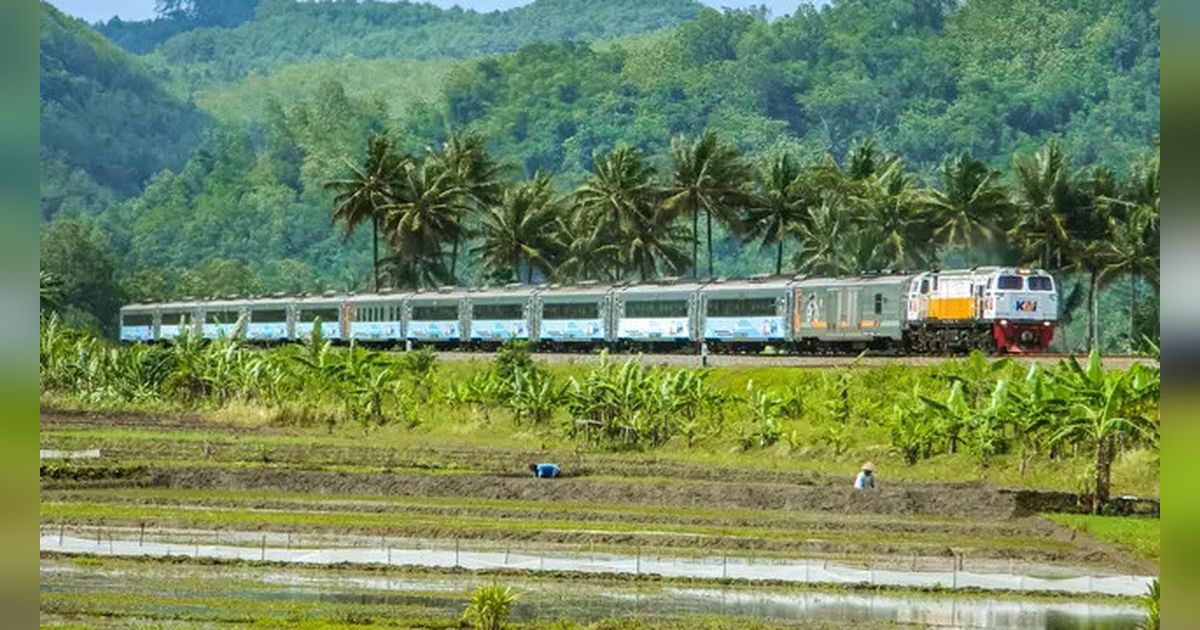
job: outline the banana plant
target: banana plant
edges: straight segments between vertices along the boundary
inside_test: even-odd
[[[1054,443],[1075,443],[1084,445],[1094,451],[1092,497],[1092,512],[1098,514],[1109,498],[1111,483],[1111,468],[1115,455],[1116,438],[1126,436],[1157,445],[1158,435],[1157,419],[1149,416],[1143,399],[1150,395],[1154,386],[1135,371],[1109,372],[1104,369],[1099,351],[1092,351],[1086,369],[1073,357],[1063,362],[1055,380],[1060,394],[1067,402],[1066,412],[1050,439]]]

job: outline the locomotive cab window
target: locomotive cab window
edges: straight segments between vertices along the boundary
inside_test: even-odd
[[[930,284],[928,279],[924,279],[921,283],[919,292],[922,294],[928,294],[930,289]]]
[[[458,307],[454,305],[439,306],[437,305],[414,305],[412,308],[412,319],[415,321],[437,321],[458,320]]]
[[[684,317],[688,316],[687,300],[665,300],[663,301],[630,301],[625,304],[625,317],[632,318],[661,318]]]
[[[472,313],[472,318],[480,320],[517,320],[524,319],[524,310],[521,304],[478,304],[473,306]]]
[[[549,303],[543,305],[543,320],[600,319],[599,304],[592,302],[579,302],[577,303]]]
[[[339,321],[339,314],[337,308],[307,308],[300,311],[299,321],[305,323],[310,323],[319,318],[322,323],[335,323]]]
[[[997,281],[997,288],[1003,290],[1023,290],[1024,284],[1022,277],[1008,275],[1006,276],[1000,276]]]
[[[146,313],[131,313],[122,316],[122,326],[151,326],[153,323],[153,318],[152,314]]]
[[[706,315],[714,317],[768,316],[776,316],[776,300],[772,298],[747,298],[745,299],[713,299],[707,302]]]
[[[1032,276],[1028,278],[1028,289],[1032,291],[1053,291],[1053,283],[1051,278],[1046,276]]]
[[[263,310],[251,311],[251,316],[250,321],[256,323],[285,323],[287,320],[287,313],[285,309],[271,309]]]
[[[882,293],[876,293],[874,296],[874,314],[882,314],[883,310],[884,297]]]

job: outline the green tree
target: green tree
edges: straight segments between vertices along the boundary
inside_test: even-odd
[[[928,207],[922,202],[921,193],[916,186],[914,176],[906,172],[903,162],[899,159],[890,159],[877,168],[873,166],[870,173],[863,182],[860,193],[852,198],[859,227],[875,245],[870,266],[874,268],[907,269],[923,268],[933,255],[932,238],[933,227]]]
[[[693,246],[692,263],[693,276],[698,276],[699,214],[702,209],[706,217],[708,276],[713,277],[712,224],[714,217],[735,233],[741,229],[740,211],[755,204],[755,199],[748,189],[754,178],[752,166],[742,158],[737,149],[720,141],[715,132],[708,131],[692,143],[681,137],[672,138],[670,151],[672,162],[671,181],[666,188],[663,206],[681,216],[691,214]]]
[[[96,328],[110,334],[114,333],[123,296],[116,276],[116,262],[107,237],[89,222],[79,219],[55,220],[42,228],[40,246],[40,271],[56,279],[59,307],[65,323]]]
[[[431,156],[440,166],[448,172],[453,186],[460,192],[454,219],[453,236],[450,269],[450,277],[457,282],[457,264],[460,241],[464,232],[464,222],[481,213],[483,209],[492,207],[501,201],[502,187],[500,176],[502,168],[488,153],[486,146],[487,138],[481,132],[461,131],[451,135],[443,145],[441,152]]]
[[[941,188],[930,191],[926,199],[934,215],[935,228],[933,234],[939,244],[963,248],[970,259],[973,252],[986,252],[1003,231],[1009,208],[1004,190],[996,183],[997,173],[991,170],[981,161],[965,154],[948,158],[943,162],[941,170]]]
[[[385,212],[396,201],[402,173],[409,159],[396,152],[390,139],[385,134],[378,134],[369,138],[366,155],[361,164],[355,164],[347,160],[346,165],[351,173],[347,178],[326,181],[324,187],[338,192],[334,198],[333,222],[345,223],[347,237],[352,234],[357,226],[367,221],[371,221],[373,254],[373,290],[378,291],[380,287],[379,224]]]
[[[628,258],[624,254],[622,245],[635,235],[642,217],[649,214],[649,208],[657,203],[658,192],[654,185],[655,171],[646,161],[641,151],[625,146],[616,149],[606,156],[597,155],[594,159],[594,173],[576,190],[574,198],[577,211],[584,213],[588,219],[602,225],[601,234],[606,243],[614,245],[619,255],[612,258],[615,265],[613,277],[622,277],[628,272]]]
[[[391,259],[402,283],[414,287],[429,286],[453,280],[445,264],[443,244],[457,238],[461,227],[458,221],[458,201],[463,193],[457,185],[453,174],[429,159],[416,162],[409,162],[404,165],[392,201],[386,206],[382,225],[392,244],[394,254]]]
[[[783,152],[772,157],[766,167],[759,171],[758,181],[760,202],[747,210],[745,221],[746,238],[760,240],[763,247],[775,246],[775,274],[780,275],[782,271],[784,244],[795,225],[801,221],[809,198],[801,181],[802,169],[790,154]]]
[[[558,212],[549,175],[539,174],[532,180],[511,186],[503,192],[500,203],[483,216],[478,232],[481,242],[471,253],[479,257],[484,267],[495,277],[521,281],[521,264],[526,268],[525,281],[532,284],[535,268],[545,277],[550,277],[558,245],[553,233]]]
[[[1011,240],[1019,247],[1024,262],[1038,262],[1042,268],[1057,271],[1064,268],[1064,254],[1069,248],[1068,221],[1081,202],[1077,185],[1070,171],[1070,164],[1059,142],[1054,139],[1030,158],[1015,159],[1013,169],[1016,181],[1016,218],[1010,233]]]

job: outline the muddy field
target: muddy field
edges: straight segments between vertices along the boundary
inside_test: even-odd
[[[548,453],[542,449],[435,443],[391,447],[358,440],[345,444],[333,439],[314,449],[304,433],[273,427],[211,422],[199,414],[168,416],[42,411],[42,441],[45,448],[99,448],[104,457],[86,464],[64,464],[43,472],[43,523],[100,527],[167,527],[300,533],[339,533],[482,541],[505,541],[615,549],[652,547],[684,553],[752,553],[779,556],[858,558],[952,558],[1080,567],[1144,574],[1157,572],[1155,566],[1022,510],[1016,495],[984,483],[883,483],[875,493],[856,493],[844,478],[806,471],[741,468],[680,461],[639,454],[577,452]],[[551,455],[569,474],[557,480],[533,480],[523,466]]]

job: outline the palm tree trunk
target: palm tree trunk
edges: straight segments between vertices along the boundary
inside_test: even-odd
[[[373,264],[374,292],[378,292],[380,288],[379,257],[378,228],[378,216],[372,212],[373,240]]]
[[[454,284],[457,285],[456,267],[460,238],[460,236],[457,229],[453,242],[452,251],[452,257],[450,269],[451,278]]]
[[[527,284],[532,284],[533,272],[533,267],[531,262],[528,262],[526,271],[527,277]]]
[[[706,220],[707,242],[708,270],[708,277],[712,278],[714,274],[713,267],[712,236],[712,219],[711,210],[706,209]]]
[[[781,236],[777,244],[776,262],[775,269],[775,275],[777,276],[781,275],[782,262],[783,248],[783,241]]]
[[[1135,338],[1137,329],[1135,320],[1136,316],[1137,288],[1137,275],[1130,272],[1130,292],[1129,315],[1129,336],[1130,350],[1132,351],[1136,343]]]
[[[693,244],[692,267],[692,274],[693,278],[698,278],[698,245],[699,241],[698,226],[698,215],[699,209],[698,205],[693,205]]]

